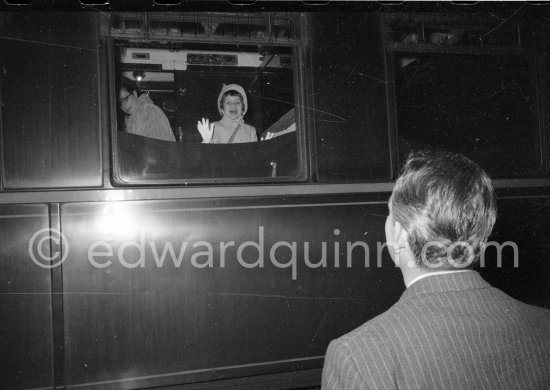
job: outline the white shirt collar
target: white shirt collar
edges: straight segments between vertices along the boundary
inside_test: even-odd
[[[414,278],[406,287],[408,288],[417,281],[430,276],[442,275],[446,274],[464,272],[471,272],[474,270],[469,269],[467,270],[458,270],[444,271],[428,272],[420,275]]]

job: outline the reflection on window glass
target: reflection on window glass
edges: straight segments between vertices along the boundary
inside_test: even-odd
[[[541,168],[541,156],[535,94],[530,79],[530,67],[525,58],[518,56],[484,56],[437,54],[410,54],[396,58],[396,90],[400,155],[402,160],[410,150],[419,148],[442,149],[463,153],[477,161],[493,176],[500,177],[536,175]]]
[[[211,179],[268,180],[296,177],[300,170],[294,93],[293,48],[218,45],[172,44],[163,46],[133,46],[121,44],[115,46],[115,63],[117,107],[117,121],[115,178],[122,183],[165,181],[185,183],[189,180]]]

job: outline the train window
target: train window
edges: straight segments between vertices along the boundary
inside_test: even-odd
[[[302,170],[301,135],[295,103],[295,49],[291,46],[274,46],[202,43],[192,42],[142,44],[114,43],[114,70],[118,102],[114,140],[114,179],[119,184],[132,184],[208,182],[263,182],[300,179]],[[204,143],[197,126],[199,119],[206,118],[212,122],[219,121],[224,115],[218,104],[223,86],[232,84],[242,87],[245,95],[241,100],[244,117],[238,129],[231,129],[224,138],[222,125],[217,122],[211,143]],[[165,122],[146,134],[134,126],[137,119],[129,109],[123,110],[121,99],[127,99],[128,92],[122,86],[130,81],[137,89],[138,101],[153,103]],[[272,138],[262,140],[269,133]]]
[[[540,174],[543,166],[541,162],[541,148],[535,88],[531,82],[532,67],[524,56],[500,55],[422,54],[401,54],[396,59],[396,90],[400,155],[404,157],[413,148],[439,148],[463,153],[476,160],[495,177],[513,177]]]
[[[494,177],[513,177],[545,175],[539,118],[539,104],[537,86],[537,62],[539,22],[533,20],[528,13],[519,13],[498,28],[492,28],[495,15],[486,13],[461,14],[429,13],[395,13],[386,16],[387,47],[393,54],[394,64],[398,141],[400,158],[404,159],[411,149],[443,149],[465,154],[475,160]]]

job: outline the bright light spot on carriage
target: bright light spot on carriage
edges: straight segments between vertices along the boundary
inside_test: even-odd
[[[122,240],[133,239],[139,236],[140,230],[140,225],[132,210],[127,207],[124,203],[112,202],[105,205],[96,222],[96,228],[106,240]]]

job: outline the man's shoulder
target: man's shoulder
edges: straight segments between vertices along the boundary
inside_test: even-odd
[[[158,107],[152,103],[144,103],[146,104],[142,104],[140,108],[136,110],[134,114],[133,115],[135,119],[135,120],[143,122],[145,121],[149,121],[159,116],[159,111],[163,114],[159,107]]]
[[[347,371],[347,367],[353,367],[352,371],[357,372],[360,377],[378,381],[387,376],[383,373],[392,373],[399,361],[398,351],[401,347],[400,332],[400,324],[391,321],[401,316],[394,306],[350,332],[334,340],[328,346],[326,357],[326,365],[340,367],[341,371]]]
[[[536,328],[542,328],[550,338],[550,309],[526,303],[523,302],[509,296],[503,292],[502,293],[507,299],[507,308],[506,306],[505,314],[510,317],[513,321],[517,322],[519,321],[531,323]]]
[[[165,115],[161,108],[156,105],[152,102],[148,102],[150,103],[144,103],[142,106],[142,108],[141,112],[145,114],[157,114],[161,113],[164,115]]]
[[[524,302],[510,295],[504,291],[494,286],[489,286],[489,288],[478,290],[468,291],[467,294],[461,294],[460,300],[467,302],[469,307],[483,313],[484,315],[491,314],[498,314],[506,318],[512,318],[516,321],[528,319],[536,319],[549,321],[550,317],[550,309]],[[490,309],[486,308],[489,303]]]
[[[337,339],[333,340],[334,347],[348,348],[352,350],[356,348],[364,348],[368,346],[372,347],[376,344],[384,344],[388,345],[388,340],[395,340],[401,336],[403,327],[406,327],[405,322],[405,314],[401,309],[400,303],[398,302],[384,312],[371,319],[353,330]]]

